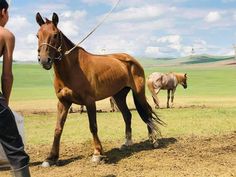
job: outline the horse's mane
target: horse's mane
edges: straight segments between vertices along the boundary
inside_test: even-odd
[[[71,46],[71,48],[75,46],[75,44],[69,39],[64,35],[65,34],[61,32],[64,39],[69,46],[70,48]]]

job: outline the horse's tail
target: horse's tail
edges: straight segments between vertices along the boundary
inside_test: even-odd
[[[154,100],[155,104],[158,104],[159,107],[159,101],[155,92],[155,89],[153,84],[153,80],[151,79],[147,79],[146,83],[149,91],[151,92],[153,100]]]
[[[153,83],[151,79],[147,79],[146,83],[148,88],[151,93],[154,93]]]
[[[161,132],[158,126],[158,124],[163,125],[165,125],[165,121],[164,123],[152,109],[150,105],[148,103],[145,96],[144,91],[140,93],[135,93],[133,90],[133,96],[135,105],[138,112],[143,121],[151,128],[153,133],[152,135],[155,140],[158,137],[156,136],[161,136]]]
[[[155,95],[155,90],[153,85],[153,81],[151,79],[147,79],[146,83],[148,88],[152,95],[153,99],[155,99],[158,103],[158,99],[157,101]]]

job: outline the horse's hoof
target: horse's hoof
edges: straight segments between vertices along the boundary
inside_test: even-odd
[[[120,148],[120,150],[124,150],[128,148],[133,145],[133,141],[131,140],[126,140],[126,141]]]
[[[127,145],[123,144],[122,146],[121,144],[120,150],[125,150],[129,147]]]
[[[106,158],[105,156],[99,155],[93,155],[91,161],[92,162],[96,164],[102,163],[105,162]]]
[[[133,144],[133,142],[130,138],[130,140],[126,140],[125,144],[123,145],[128,146],[132,146]]]
[[[154,149],[155,148],[159,148],[160,146],[159,142],[157,141],[156,140],[153,144]]]
[[[51,166],[49,162],[45,161],[44,161],[41,166],[45,168],[50,167]]]
[[[55,164],[55,162],[49,161],[44,161],[41,166],[45,168],[47,168]]]
[[[122,146],[121,144],[120,150],[126,150],[131,147],[125,144],[123,144]]]

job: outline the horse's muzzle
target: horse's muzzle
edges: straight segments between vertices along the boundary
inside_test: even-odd
[[[38,59],[38,61],[42,66],[44,69],[49,70],[50,70],[52,66],[52,62],[53,63],[51,58],[43,59],[42,60],[39,56]]]

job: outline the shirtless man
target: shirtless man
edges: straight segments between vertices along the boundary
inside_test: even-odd
[[[0,57],[3,57],[2,69],[1,84],[1,88],[2,94],[0,91],[0,141],[10,163],[12,170],[12,177],[30,177],[29,166],[29,157],[24,150],[24,145],[18,131],[14,117],[12,112],[8,106],[13,82],[12,65],[12,58],[15,42],[15,38],[13,34],[8,30],[4,28],[8,20],[8,3],[4,0],[0,0]]]

